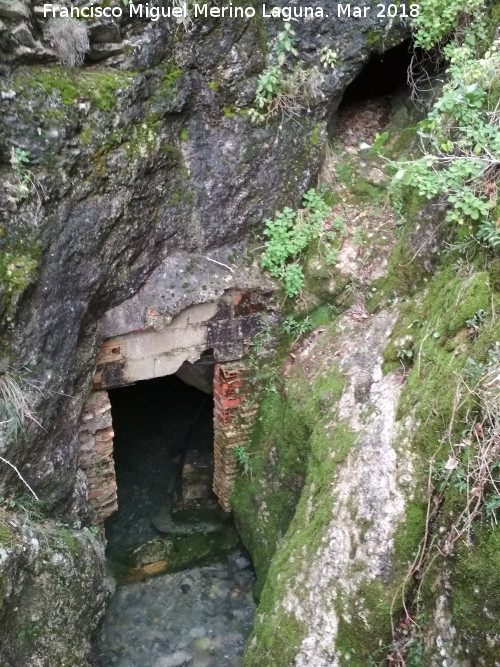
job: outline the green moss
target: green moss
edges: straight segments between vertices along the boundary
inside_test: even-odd
[[[127,580],[131,578],[145,578],[149,576],[186,569],[206,563],[213,562],[230,553],[240,546],[239,536],[228,515],[223,515],[220,511],[200,513],[200,510],[178,512],[172,515],[175,521],[179,523],[195,523],[201,521],[209,521],[212,525],[211,530],[197,532],[187,535],[170,535],[153,539],[130,552],[125,553],[115,564],[117,573],[121,579]],[[154,569],[149,569],[147,565],[154,565]]]
[[[471,319],[477,311],[482,309],[486,311],[490,308],[490,294],[488,273],[484,272],[480,272],[467,279],[460,279],[460,284],[458,290],[453,290],[453,286],[450,286],[450,292],[457,291],[457,296],[453,304],[453,312],[450,312],[450,318],[446,325],[447,330],[451,332],[455,332],[465,327],[467,319]],[[454,280],[458,282],[459,278]]]
[[[216,81],[215,80],[207,82],[208,87],[214,92],[218,92],[219,88],[219,83]]]
[[[390,620],[391,603],[394,592],[392,587],[377,579],[365,579],[359,584],[354,601],[352,599],[346,613],[342,613],[345,603],[341,598],[337,599],[336,606],[339,613],[339,623],[335,646],[337,650],[342,656],[340,664],[352,667],[365,667],[370,664],[369,660],[380,650],[380,646],[387,646],[390,642],[391,631]],[[364,629],[360,633],[360,628]]]
[[[38,248],[35,248],[34,255],[11,254],[10,252],[6,252],[0,255],[0,281],[6,291],[12,295],[16,295],[25,289],[35,278],[39,260],[39,253]]]
[[[335,193],[332,192],[328,190],[324,190],[321,195],[323,199],[327,205],[332,207],[341,202],[341,198],[339,194]]]
[[[381,204],[383,199],[387,197],[387,193],[385,189],[374,184],[365,179],[359,174],[356,161],[350,157],[343,155],[336,165],[335,170],[339,181],[345,185],[349,190],[351,198],[358,199],[360,203]]]
[[[377,45],[375,44],[381,43],[380,42],[382,38],[382,34],[370,28],[366,33],[366,39],[367,45],[372,46]]]
[[[113,70],[108,72],[89,70],[84,71],[67,69],[62,67],[45,67],[33,66],[17,75],[14,85],[19,89],[29,88],[31,92],[40,90],[49,95],[58,92],[63,105],[73,105],[78,99],[88,99],[94,108],[108,112],[116,107],[118,90],[128,87],[135,74]]]
[[[271,620],[266,620],[265,624],[259,623],[258,618],[256,624],[258,631],[253,634],[248,643],[252,650],[245,653],[243,663],[244,667],[262,667],[267,664],[276,667],[288,667],[293,664],[301,643],[305,636],[305,626],[292,615],[282,610],[276,610],[275,614]]]
[[[5,524],[1,519],[0,521],[0,545],[4,545],[10,543],[10,542],[12,538],[12,534],[7,524]],[[0,584],[1,582],[1,577],[0,579]]]
[[[185,141],[185,142],[189,140],[189,134],[187,128],[182,128],[181,132],[180,133],[180,137],[181,141]]]
[[[258,579],[257,591],[261,590],[278,542],[283,536],[293,516],[297,502],[304,484],[308,451],[308,442],[311,431],[310,427],[303,419],[300,410],[294,405],[289,403],[278,394],[270,393],[262,402],[249,450],[252,474],[248,477],[241,475],[237,477],[234,491],[231,502],[243,542],[251,554]],[[266,508],[266,520],[262,521],[259,515],[259,508],[263,502]],[[276,462],[274,466],[269,464],[274,457]]]
[[[236,115],[236,111],[234,105],[226,105],[228,106],[223,106],[222,110],[225,117],[230,118],[235,116]]]
[[[406,510],[404,522],[399,525],[394,536],[394,561],[399,575],[404,575],[413,560],[425,530],[426,520],[426,506],[425,502],[418,503],[413,502],[408,505]]]
[[[258,11],[254,19],[253,24],[256,34],[256,39],[258,47],[260,52],[263,57],[267,56],[269,49],[269,42],[267,29],[265,20]]]
[[[43,629],[39,624],[33,621],[27,621],[18,628],[16,632],[16,638],[22,652],[26,655],[32,655],[35,651],[38,640],[43,634]]]
[[[312,324],[312,329],[320,326],[325,325],[330,323],[334,317],[337,311],[328,304],[323,304],[316,308],[309,314]]]
[[[160,88],[162,93],[169,93],[173,87],[176,83],[182,77],[184,73],[182,69],[178,67],[175,63],[170,63],[165,67]]]
[[[459,634],[466,642],[472,655],[480,656],[484,664],[494,664],[498,656],[498,646],[490,641],[491,636],[500,635],[500,528],[484,525],[474,528],[474,544],[468,548],[463,542],[459,543],[455,555],[452,560],[451,584],[452,621]]]
[[[160,123],[154,114],[145,119],[141,124],[133,125],[127,134],[128,140],[125,145],[125,150],[127,158],[131,160],[143,158],[147,155],[151,154],[156,145]]]
[[[313,131],[309,139],[309,142],[313,145],[317,145],[319,141],[319,137],[320,125],[319,123],[314,126]]]
[[[491,286],[496,279],[497,264],[491,263],[491,272],[475,269],[472,264],[466,276],[456,275],[449,257],[445,257],[442,268],[429,280],[422,298],[401,304],[400,316],[385,354],[386,364],[396,363],[396,349],[404,337],[411,336],[411,341],[404,343],[414,350],[413,364],[399,402],[398,419],[404,423],[409,416],[413,425],[411,433],[402,433],[401,438],[411,437],[411,444],[415,453],[414,476],[416,483],[413,500],[407,508],[405,522],[398,529],[395,536],[395,575],[401,578],[411,563],[425,531],[427,487],[430,461],[445,462],[449,454],[449,442],[459,442],[470,425],[467,414],[476,408],[473,398],[461,382],[464,367],[469,357],[482,364],[488,361],[488,350],[493,342],[500,339],[500,324],[491,314],[499,312],[500,296]],[[453,623],[472,654],[484,656],[488,664],[494,654],[487,645],[486,634],[500,632],[491,620],[499,617],[500,597],[486,592],[498,590],[496,574],[499,570],[498,555],[500,544],[500,531],[489,526],[476,524],[473,528],[474,546],[468,547],[460,540],[455,556],[447,561],[452,584]],[[446,490],[442,510],[431,526],[431,533],[450,526],[463,511],[465,502],[464,494],[451,484]],[[441,590],[435,587],[443,567],[442,559],[438,558],[427,573],[423,582],[421,608],[430,618]],[[479,308],[488,311],[487,319],[472,336],[465,323]],[[411,580],[407,590],[411,596]],[[485,615],[484,608],[493,610]]]
[[[78,136],[81,144],[84,145],[90,145],[93,134],[93,130],[92,126],[88,126],[82,130]]]
[[[59,534],[63,542],[69,550],[73,556],[77,556],[80,552],[80,545],[78,540],[67,528],[63,528],[59,530]]]

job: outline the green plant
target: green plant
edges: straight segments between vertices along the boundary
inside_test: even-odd
[[[251,468],[250,459],[249,455],[244,446],[237,446],[232,450],[235,456],[238,463],[243,469],[244,474],[251,477],[252,473]]]
[[[294,37],[296,33],[291,27],[290,22],[284,22],[284,30],[279,32],[275,49],[277,54],[278,64],[280,67],[285,63],[287,55],[290,53],[298,57],[298,52],[295,47]]]
[[[299,320],[293,315],[288,315],[283,321],[281,325],[283,332],[291,336],[296,340],[305,334],[310,332],[314,327],[314,323],[311,317],[307,316],[303,319]]]
[[[23,431],[27,422],[32,422],[41,426],[35,415],[33,408],[34,402],[34,392],[40,392],[40,388],[34,383],[28,381],[23,372],[10,368],[5,371],[0,373],[0,425],[9,437],[17,438],[20,432]]]
[[[437,0],[421,0],[419,4],[419,11],[418,16],[412,16],[415,30],[415,44],[426,49],[430,49],[444,40],[454,29],[458,27],[461,19],[464,21],[473,17],[484,9],[484,0],[451,0],[447,1]]]
[[[485,369],[485,365],[481,363],[476,362],[473,358],[469,357],[466,362],[462,371],[463,376],[469,380],[471,380],[475,383],[481,378],[484,373]]]
[[[494,212],[497,206],[500,154],[500,111],[497,91],[500,84],[500,56],[498,39],[490,46],[485,5],[481,0],[472,0],[466,7],[458,0],[446,5],[425,0],[426,11],[422,6],[419,17],[413,21],[417,28],[416,43],[427,48],[440,42],[450,29],[461,25],[454,38],[443,47],[443,53],[448,62],[447,81],[440,96],[425,120],[420,123],[418,133],[421,140],[422,154],[420,158],[400,165],[393,182],[408,187],[415,187],[420,195],[429,199],[443,195],[449,203],[446,219],[466,229],[461,238],[473,231],[478,240],[495,249],[500,248],[500,230]]]
[[[500,341],[494,341],[489,348],[487,353],[488,355],[488,362],[491,364],[497,364],[500,360]]]
[[[284,84],[284,77],[281,69],[278,65],[274,65],[259,75],[257,89],[254,102],[256,109],[253,108],[249,109],[249,114],[253,121],[262,121],[269,115],[273,115],[272,107],[273,101],[282,93]]]
[[[265,221],[264,235],[268,238],[260,265],[269,272],[272,276],[283,281],[286,295],[291,298],[297,297],[304,285],[304,274],[300,262],[302,254],[307,248],[311,241],[323,238],[329,250],[332,239],[332,231],[326,240],[323,223],[331,215],[332,209],[324,201],[315,189],[309,189],[302,200],[304,208],[298,211],[285,207],[273,220],[269,219]]]
[[[338,53],[327,47],[324,47],[321,52],[320,57],[320,61],[325,68],[333,68],[337,65],[338,61]]]
[[[476,311],[473,317],[469,319],[467,319],[465,323],[468,328],[473,329],[476,333],[479,328],[484,322],[484,321],[487,316],[487,312],[483,309],[479,309],[481,310]]]
[[[294,39],[295,33],[289,22],[285,22],[283,30],[278,33],[277,41],[273,51],[273,61],[270,66],[259,75],[253,107],[248,110],[248,114],[253,122],[263,122],[280,113],[292,117],[298,115],[305,101],[317,97],[322,80],[322,76],[316,66],[306,70],[301,63],[296,64],[285,73],[284,68],[288,55],[298,56]]]
[[[10,368],[0,374],[0,433],[5,434],[10,439],[17,439],[20,433],[24,431],[27,422],[35,423],[42,428],[34,413],[34,396],[38,393],[42,393],[40,386],[27,380],[23,373]],[[38,497],[16,466],[4,457],[0,456],[0,461],[11,468],[37,501]]]
[[[15,191],[16,195],[16,201],[22,201],[28,197],[32,186],[32,179],[30,173],[27,168],[27,164],[29,163],[29,152],[17,147],[12,147],[11,151],[10,162],[16,181]]]
[[[482,225],[479,229],[477,233],[477,238],[481,241],[485,242],[488,247],[489,245],[492,249],[497,250],[500,248],[500,227],[497,220],[489,219],[484,221]]]
[[[32,521],[40,522],[47,517],[48,508],[46,503],[32,495],[22,494],[11,498],[0,498],[0,507],[17,513]]]
[[[409,363],[413,362],[414,353],[412,348],[399,347],[396,351],[396,357],[403,363]]]
[[[266,70],[259,76],[257,89],[254,103],[255,107],[247,110],[252,122],[263,122],[280,113],[289,117],[297,116],[303,107],[303,103],[309,99],[314,99],[318,94],[321,80],[321,76],[317,68],[305,69],[299,63],[287,74],[276,64]]]

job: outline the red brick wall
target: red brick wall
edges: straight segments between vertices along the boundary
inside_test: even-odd
[[[223,365],[216,365],[214,371],[214,471],[213,490],[218,499],[221,506],[226,511],[230,510],[230,497],[234,483],[234,479],[238,471],[238,463],[233,451],[235,447],[247,445],[257,408],[249,399],[245,392],[245,376],[247,372],[241,361]]]
[[[107,391],[102,389],[102,368],[121,359],[119,340],[105,342],[98,356],[98,365],[94,382],[94,390],[85,405],[79,430],[80,446],[80,466],[87,478],[89,502],[96,514],[96,523],[100,524],[117,509],[116,481],[113,454],[113,434],[111,415],[111,407]],[[213,489],[223,510],[230,511],[229,501],[238,467],[237,461],[233,451],[236,446],[246,446],[258,406],[249,401],[245,393],[245,376],[247,372],[242,362],[233,362],[215,366],[214,373],[214,470]]]
[[[117,509],[117,491],[113,454],[113,433],[111,414],[111,407],[107,391],[93,391],[85,405],[79,430],[80,453],[79,466],[85,474],[87,479],[87,498],[96,515],[95,523],[100,524]]]

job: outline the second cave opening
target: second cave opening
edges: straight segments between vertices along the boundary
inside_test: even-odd
[[[408,76],[408,72],[415,52],[411,40],[406,40],[400,44],[381,53],[373,55],[356,77],[347,87],[336,113],[329,123],[328,131],[331,139],[340,138],[345,145],[356,147],[363,143],[371,144],[377,135],[389,124],[395,108],[410,104],[411,93]]]

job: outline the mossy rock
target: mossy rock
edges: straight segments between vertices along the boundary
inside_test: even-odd
[[[239,536],[231,520],[230,516],[219,511],[182,510],[172,513],[176,521],[185,521],[185,527],[189,527],[188,521],[193,521],[192,525],[206,523],[205,530],[183,535],[173,534],[156,538],[126,553],[119,561],[125,568],[125,577],[130,576],[130,569],[143,572],[145,576],[150,575],[176,571],[216,561],[238,548],[240,544]]]
[[[51,95],[56,92],[65,106],[73,105],[78,99],[88,99],[94,108],[106,112],[112,111],[116,107],[117,101],[117,92],[128,87],[136,73],[123,72],[115,70],[104,71],[90,70],[80,71],[57,66],[47,67],[33,66],[26,70],[22,70],[17,76],[14,83],[16,88],[21,90],[29,88],[30,92],[39,90]]]
[[[466,645],[471,655],[481,659],[481,665],[494,665],[500,654],[500,528],[485,524],[473,528],[474,542],[470,547],[460,542],[452,559],[450,576],[452,621],[462,639]]]
[[[13,536],[11,531],[7,524],[0,519],[0,546],[10,544]],[[1,584],[1,578],[0,581]]]

